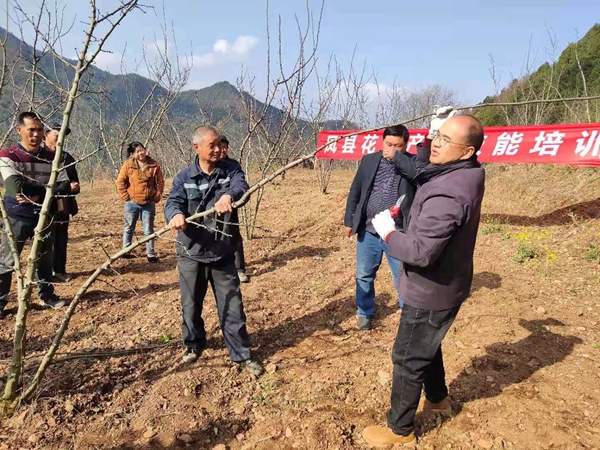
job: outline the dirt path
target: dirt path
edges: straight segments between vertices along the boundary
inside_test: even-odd
[[[355,331],[354,276],[355,243],[344,237],[340,225],[352,172],[334,173],[330,195],[319,196],[311,171],[294,171],[280,184],[268,187],[257,238],[246,245],[251,283],[242,287],[254,351],[271,372],[257,380],[230,363],[225,352],[212,297],[207,300],[205,316],[210,346],[196,365],[181,366],[180,321],[178,282],[171,234],[156,245],[163,259],[156,265],[147,264],[141,248],[136,259],[115,263],[114,270],[93,286],[79,310],[61,348],[61,352],[109,352],[170,341],[167,345],[136,355],[62,361],[50,368],[38,399],[0,428],[0,449],[135,449],[184,447],[230,449],[363,449],[360,432],[364,426],[384,420],[389,400],[391,367],[390,352],[400,317],[388,267],[383,267],[377,282],[376,328],[370,332]],[[520,167],[489,169],[484,214],[477,249],[473,292],[443,344],[455,416],[443,423],[434,417],[418,416],[420,448],[600,449],[600,264],[589,244],[600,241],[600,184],[595,171]],[[58,287],[59,295],[71,295],[104,258],[101,246],[111,253],[120,247],[123,209],[109,182],[84,187],[80,213],[72,226],[68,270],[79,277],[68,285]],[[29,320],[28,355],[39,355],[48,345],[64,313],[33,310]],[[0,322],[0,359],[10,358],[14,314]],[[521,263],[514,261],[533,253],[539,256]],[[156,223],[165,223],[160,212]]]

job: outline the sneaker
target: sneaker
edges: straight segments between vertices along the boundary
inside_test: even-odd
[[[238,272],[238,277],[241,283],[247,283],[249,282],[249,278],[246,274],[245,272],[241,271]]]
[[[191,349],[190,348],[186,349],[182,357],[182,362],[188,364],[193,363],[197,361],[200,356],[201,352],[201,351],[195,349]]]
[[[450,399],[447,395],[441,402],[437,403],[433,403],[426,399],[422,399],[419,405],[423,412],[429,412],[438,413],[447,416],[452,416],[452,411]]]
[[[248,360],[241,362],[240,365],[244,367],[249,373],[257,377],[261,376],[264,372],[264,370],[262,366],[257,362],[253,360],[249,359]]]
[[[156,255],[148,255],[147,258],[148,262],[152,263],[156,263],[160,260],[159,259]]]
[[[52,309],[59,309],[64,307],[67,303],[66,301],[61,299],[57,295],[53,294],[51,296],[40,299],[43,301],[44,305],[51,308]]]
[[[64,273],[54,273],[53,278],[53,280],[60,282],[66,283],[72,280],[72,276],[70,274]]]
[[[369,317],[362,316],[358,316],[357,323],[357,327],[359,330],[363,330],[367,331],[372,329],[371,322],[371,318]]]
[[[417,442],[416,438],[413,432],[406,436],[398,435],[394,433],[387,425],[378,425],[374,426],[369,426],[363,430],[362,435],[365,441],[370,445],[376,447],[388,447],[393,445],[395,449],[397,446],[403,446],[416,448]]]

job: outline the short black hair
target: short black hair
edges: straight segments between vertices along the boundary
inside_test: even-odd
[[[479,151],[483,144],[484,140],[484,130],[481,122],[474,116],[467,114],[462,115],[471,119],[466,132],[467,141],[468,145],[473,146],[477,152]]]
[[[229,140],[225,137],[227,136],[221,135],[220,143],[221,141],[221,143],[226,145],[228,146],[230,145]]]
[[[60,131],[62,127],[62,124],[58,122],[55,122],[51,124],[47,126],[46,125],[45,133],[49,133],[51,131]],[[68,126],[65,133],[65,135],[69,135],[71,131],[71,130]]]
[[[145,150],[145,146],[141,143],[137,141],[134,141],[130,143],[127,148],[127,154],[130,156],[134,154],[132,153],[135,153],[136,148],[140,146],[144,148]]]
[[[383,134],[383,140],[388,136],[395,136],[403,138],[405,143],[408,143],[409,137],[409,132],[407,128],[403,125],[394,125],[396,126],[385,127]]]
[[[18,124],[20,125],[24,125],[24,120],[27,119],[39,121],[41,121],[41,120],[37,114],[37,113],[30,111],[27,111],[20,113],[18,117]]]

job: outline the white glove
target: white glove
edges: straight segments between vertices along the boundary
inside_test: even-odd
[[[396,231],[394,219],[391,217],[391,213],[388,208],[374,216],[371,222],[377,233],[381,238],[385,240],[389,233]]]
[[[443,124],[447,119],[454,116],[458,112],[451,106],[446,106],[442,107],[436,107],[435,113],[432,117],[429,132],[429,136],[435,137]]]

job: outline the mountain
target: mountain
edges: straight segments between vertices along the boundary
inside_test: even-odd
[[[596,24],[579,41],[568,45],[556,62],[543,64],[534,72],[519,79],[515,79],[496,96],[485,97],[484,102],[514,102],[538,99],[548,99],[578,97],[600,95],[600,24]],[[580,122],[596,122],[600,120],[600,101],[576,102],[535,105],[504,110],[499,107],[482,109],[475,112],[484,125],[515,125],[567,123]]]
[[[87,71],[81,83],[88,92],[79,97],[72,119],[85,120],[88,124],[100,121],[100,108],[107,126],[120,126],[133,116],[144,100],[154,90],[141,115],[140,126],[148,126],[147,119],[171,93],[163,86],[155,87],[155,81],[135,73],[113,74],[93,66]],[[37,59],[37,68],[42,75],[36,78],[36,100],[44,105],[37,107],[38,112],[46,116],[56,109],[55,117],[59,118],[62,110],[60,97],[51,82],[66,88],[73,77],[74,70],[50,53],[34,55],[34,48],[9,32],[6,47],[8,65],[10,69],[9,83],[4,86],[0,103],[0,130],[5,130],[15,105],[24,93],[29,94],[31,87],[31,64]],[[264,103],[245,92],[241,92],[226,80],[205,88],[178,92],[169,113],[169,118],[176,126],[188,129],[206,122],[226,128],[225,133],[243,134],[247,117],[244,107],[243,98],[258,111],[262,111]],[[274,131],[280,126],[284,113],[281,109],[269,106],[265,121],[267,128]],[[29,109],[28,102],[20,105],[21,110]],[[6,30],[0,27],[0,36],[6,36]],[[301,120],[300,128],[308,123]],[[74,60],[64,59],[70,63],[75,64]],[[73,127],[78,124],[73,120]]]

